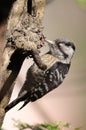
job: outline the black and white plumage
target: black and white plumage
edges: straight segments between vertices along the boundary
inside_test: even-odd
[[[10,110],[13,107],[19,103],[19,102],[24,101],[24,103],[22,107],[20,109],[26,105],[27,103],[35,101],[42,97],[52,90],[58,87],[63,81],[65,77],[65,76],[68,72],[70,67],[71,61],[71,59],[74,53],[75,49],[75,47],[73,43],[69,41],[60,39],[56,39],[58,40],[52,41],[47,40],[49,46],[49,50],[51,50],[46,54],[42,56],[41,57],[43,61],[47,66],[47,69],[44,71],[38,68],[36,64],[35,63],[29,68],[27,73],[26,80],[23,85],[23,86],[20,91],[17,98],[9,104],[7,106],[5,109],[6,112]]]

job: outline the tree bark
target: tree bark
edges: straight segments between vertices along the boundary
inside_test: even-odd
[[[27,56],[31,56],[36,63],[41,69],[45,69],[46,67],[41,60],[40,55],[39,57],[39,52],[38,47],[39,49],[41,45],[42,47],[44,43],[43,28],[43,22],[42,24],[44,14],[45,0],[32,0],[32,5],[28,5],[30,10],[28,13],[27,8],[27,0],[17,0],[14,4],[11,10],[5,32],[5,36],[3,41],[0,44],[1,44],[0,47],[1,52],[0,53],[0,63],[1,67],[0,68],[0,126],[2,125],[5,115],[5,108],[9,101],[14,87],[17,76],[21,68],[22,64],[24,60]]]

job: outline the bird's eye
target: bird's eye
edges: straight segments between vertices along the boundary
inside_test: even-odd
[[[66,43],[66,46],[69,46],[67,47],[71,46],[70,43]]]
[[[66,43],[67,46],[69,47],[69,46],[73,48],[74,51],[75,49],[75,48],[74,44],[69,42],[70,43]]]

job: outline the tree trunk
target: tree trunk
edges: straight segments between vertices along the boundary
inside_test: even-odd
[[[3,41],[1,41],[0,46],[0,66],[1,64],[0,71],[0,126],[2,125],[5,115],[5,108],[9,101],[11,96],[12,91],[14,87],[15,82],[18,74],[21,68],[22,64],[24,60],[27,56],[31,56],[36,63],[41,69],[45,69],[46,67],[47,66],[43,64],[39,55],[39,52],[38,47],[43,46],[44,42],[43,30],[42,19],[43,21],[44,12],[45,0],[17,0],[14,4],[11,10],[8,21],[5,31],[5,36]],[[27,8],[28,6],[28,10]],[[27,5],[28,4],[30,5]]]

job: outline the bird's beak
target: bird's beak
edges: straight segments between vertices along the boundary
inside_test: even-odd
[[[45,43],[46,42],[49,44],[45,44],[45,50],[44,48],[43,50],[44,46],[43,48],[40,48],[40,56],[45,54],[49,52],[50,50],[50,45],[54,45],[55,44],[54,41],[49,40],[45,39]]]
[[[45,39],[46,42],[53,45],[54,43],[55,45],[54,41],[49,40]]]

